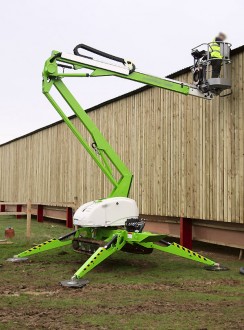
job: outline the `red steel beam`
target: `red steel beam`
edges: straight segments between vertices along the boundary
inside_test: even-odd
[[[40,205],[40,203],[37,207],[37,221],[39,222],[43,222],[43,205]]]
[[[16,205],[16,212],[22,212],[22,205]],[[19,219],[23,216],[20,215],[16,215],[16,218]]]
[[[66,210],[66,227],[69,228],[73,228],[73,211],[71,207],[67,207]]]
[[[192,220],[190,219],[181,217],[180,220],[180,244],[185,247],[189,249],[192,249]]]

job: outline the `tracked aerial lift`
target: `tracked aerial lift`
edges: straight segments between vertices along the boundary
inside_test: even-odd
[[[161,88],[186,95],[190,95],[210,100],[219,91],[205,80],[199,80],[198,84],[192,85],[181,82],[137,72],[134,64],[130,61],[100,51],[85,45],[80,44],[74,48],[74,54],[69,54],[53,50],[51,57],[45,63],[43,74],[43,93],[48,99],[80,142],[114,187],[108,197],[86,203],[78,208],[74,215],[73,222],[78,229],[58,239],[53,239],[31,248],[15,256],[11,261],[17,261],[24,260],[31,255],[71,244],[75,251],[91,255],[87,261],[79,268],[70,280],[61,282],[63,286],[82,287],[89,281],[81,280],[87,273],[111,255],[119,250],[133,253],[146,254],[150,253],[155,249],[199,262],[207,265],[208,269],[217,270],[227,269],[213,261],[176,243],[170,243],[165,240],[166,234],[155,234],[143,231],[145,221],[139,217],[139,212],[136,202],[132,199],[128,198],[133,176],[129,170],[109,144],[102,134],[65,85],[63,81],[65,77],[80,77],[89,78],[109,76],[113,76],[134,81]],[[87,130],[94,141],[90,146],[51,95],[50,91],[54,86]],[[109,59],[109,63],[94,59],[90,56],[79,54],[81,49]],[[227,87],[221,85],[220,80],[217,87],[223,90]],[[119,173],[120,177],[117,181],[113,169]],[[89,73],[83,71],[88,68]]]

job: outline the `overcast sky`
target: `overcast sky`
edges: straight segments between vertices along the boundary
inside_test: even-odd
[[[136,65],[139,71],[160,76],[164,76],[192,64],[192,59],[190,53],[191,48],[199,43],[211,41],[220,30],[228,34],[228,41],[232,43],[234,48],[244,44],[243,25],[244,1],[240,0],[229,1],[225,0],[206,1],[180,0],[169,1],[157,0],[125,0],[121,1],[111,0],[34,0],[0,0],[1,61],[0,82],[1,86],[0,111],[0,144],[58,120],[59,116],[41,92],[41,74],[44,63],[53,49],[71,53],[75,45],[83,43],[127,59],[131,59]],[[139,87],[140,85],[123,79],[107,78],[88,79],[66,79],[67,84],[85,109],[86,108]]]

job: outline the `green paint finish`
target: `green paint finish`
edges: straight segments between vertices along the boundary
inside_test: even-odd
[[[140,245],[146,248],[158,249],[159,251],[168,253],[208,265],[214,265],[215,262],[207,258],[176,243],[172,243],[167,246],[156,244],[167,235],[160,235],[147,232],[138,233],[134,232],[128,232],[124,229],[96,228],[81,228],[76,231],[75,237],[79,237],[81,235],[86,238],[92,238],[98,241],[104,240],[104,246],[98,248],[82,266],[78,269],[74,275],[77,278],[81,278],[90,271],[111,255],[122,249],[126,243],[133,245],[133,244]],[[34,254],[43,252],[67,245],[72,244],[72,240],[66,240],[52,239],[48,241],[27,250],[17,255],[17,257],[26,257]],[[116,236],[116,239],[110,246],[109,243]]]
[[[79,279],[83,277],[86,274],[111,255],[120,250],[121,250],[126,243],[126,231],[118,231],[115,235],[111,237],[111,236],[106,240],[110,241],[116,236],[117,238],[115,243],[108,247],[106,245],[103,247],[99,247],[91,257],[78,269],[74,275],[74,277]]]
[[[113,189],[109,197],[114,197],[119,196],[126,197],[128,196],[133,176],[132,174],[113,149],[96,126],[65,85],[60,77],[58,77],[56,59],[50,58],[45,64],[43,74],[43,92],[47,98],[79,141],[94,160],[99,167],[113,185]],[[55,87],[66,102],[90,134],[96,146],[97,152],[91,147],[63,111],[51,95],[50,91],[52,87]],[[121,177],[117,182],[112,173],[112,169],[109,165],[109,161],[119,173]],[[57,69],[54,70],[54,65]]]
[[[134,72],[128,75],[128,76],[116,73],[112,73],[111,75],[130,80],[145,84],[152,86],[158,87],[164,89],[170,90],[175,92],[187,95],[189,94],[189,86],[183,83],[171,80],[164,78],[157,77],[137,72]],[[109,74],[105,74],[104,70],[95,70],[93,74],[91,76],[93,77],[104,76]]]
[[[24,251],[16,256],[18,258],[26,257],[28,256],[42,252],[46,252],[46,251],[50,250],[64,246],[72,244],[72,240],[67,240],[61,241],[58,239],[54,239],[56,238],[49,240],[33,247],[25,251]]]
[[[134,81],[188,95],[189,93],[189,86],[183,83],[136,72],[126,75],[120,74],[94,66],[81,64],[67,59],[62,59],[61,53],[57,51],[53,51],[52,56],[46,61],[43,72],[43,92],[47,98],[79,141],[109,180],[113,186],[113,190],[108,197],[128,197],[133,177],[131,172],[122,161],[87,114],[64,84],[62,79],[66,77],[88,77],[83,73],[58,73],[57,61],[65,63],[73,66],[75,70],[83,68],[92,70],[91,77],[113,76]],[[77,237],[81,236],[87,238],[92,238],[98,241],[104,241],[106,245],[98,248],[95,252],[77,271],[74,275],[75,278],[81,278],[91,270],[111,255],[123,248],[125,244],[134,244],[172,254],[208,265],[214,265],[215,262],[179,245],[174,243],[164,246],[156,243],[165,238],[166,235],[153,234],[149,232],[135,233],[137,232],[128,232],[124,229],[102,228],[79,228],[74,236]],[[88,143],[59,106],[50,93],[52,86],[56,89],[64,100],[80,121],[91,136],[95,144],[95,151]],[[17,257],[24,257],[71,244],[73,240],[66,240],[52,239],[19,254]],[[113,175],[112,166],[117,170],[121,178],[117,181]]]
[[[114,76],[158,87],[187,95],[190,87],[182,83],[137,72],[126,75],[120,74],[112,71],[89,65],[82,64],[68,59],[63,59],[61,53],[57,51],[53,51],[51,57],[46,61],[43,72],[43,85],[42,89],[47,98],[65,122],[70,129],[99,167],[111,183],[113,187],[112,191],[108,197],[128,197],[133,177],[130,171],[113,149],[93,122],[68,89],[63,82],[62,79],[66,77],[87,77],[87,74],[81,73],[58,73],[58,63],[60,62],[73,66],[75,70],[84,68],[92,70],[91,77]],[[74,113],[84,126],[91,136],[96,146],[96,152],[88,143],[59,106],[50,93],[52,87],[56,88],[62,97]],[[111,166],[113,166],[120,175],[119,181],[115,179]]]
[[[147,242],[149,243],[139,243],[144,247],[156,249],[167,253],[173,254],[177,256],[185,258],[208,265],[214,265],[217,264],[213,261],[203,256],[180,245],[176,243],[172,243],[168,246],[164,246],[153,243]]]

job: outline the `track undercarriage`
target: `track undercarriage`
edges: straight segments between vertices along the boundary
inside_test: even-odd
[[[72,242],[72,247],[75,252],[91,255],[92,254],[100,247],[103,246],[104,242],[102,241],[97,241],[91,238],[85,238],[81,236],[78,237],[73,239]]]

